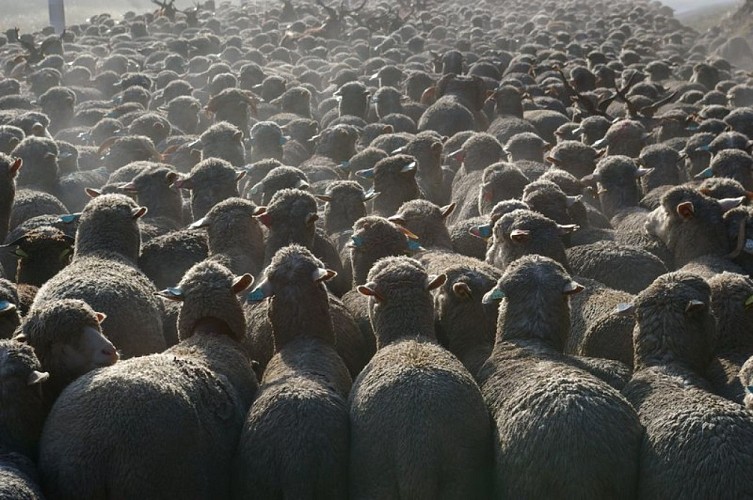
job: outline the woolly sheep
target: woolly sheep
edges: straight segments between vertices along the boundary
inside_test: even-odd
[[[103,195],[95,198],[87,205],[82,214],[77,234],[73,259],[70,264],[41,287],[32,305],[32,310],[42,308],[51,301],[68,298],[84,300],[94,309],[107,315],[108,320],[104,327],[103,332],[119,350],[123,358],[163,351],[166,346],[162,330],[161,307],[154,296],[155,288],[137,267],[140,239],[137,220],[146,213],[146,209],[137,205],[129,198],[122,195]]]
[[[292,245],[278,250],[265,272],[265,278],[249,296],[250,300],[257,301],[270,297],[267,312],[273,329],[276,353],[267,366],[254,403],[244,423],[233,471],[233,490],[235,498],[287,496],[320,496],[324,498],[347,498],[348,444],[348,424],[346,398],[351,386],[350,374],[334,348],[335,339],[327,291],[323,282],[335,275],[302,246]]]
[[[159,293],[166,298],[182,301],[178,324],[181,342],[163,353],[134,358],[82,376],[66,388],[53,406],[42,435],[39,466],[47,494],[60,499],[107,496],[166,498],[174,495],[213,498],[228,498],[232,461],[244,418],[257,389],[257,383],[249,362],[239,344],[245,329],[244,317],[236,295],[253,283],[250,275],[237,277],[219,264],[204,261],[191,268],[179,285]],[[161,450],[181,450],[181,461],[165,462]]]
[[[497,428],[495,447],[495,494],[499,496],[515,495],[600,498],[609,497],[633,498],[638,484],[638,460],[642,430],[635,412],[621,395],[606,384],[575,366],[569,357],[562,354],[569,331],[569,296],[580,291],[583,286],[573,281],[561,265],[546,257],[530,255],[513,262],[493,290],[484,295],[484,302],[506,299],[500,306],[494,350],[478,375],[484,398]],[[554,442],[562,459],[546,467],[548,453]],[[532,411],[520,412],[521,405],[529,405]]]
[[[636,298],[634,302],[618,308],[621,314],[635,313],[638,322],[634,334],[635,358],[635,373],[623,393],[637,411],[645,431],[641,448],[639,494],[642,498],[659,498],[676,495],[709,496],[727,495],[740,496],[749,493],[750,483],[745,479],[753,470],[753,458],[750,453],[749,444],[753,438],[753,416],[738,405],[710,393],[710,386],[701,374],[711,359],[716,336],[714,321],[709,309],[710,288],[700,277],[680,272],[665,274]],[[715,481],[707,481],[709,466],[714,469]]]
[[[114,364],[119,357],[112,343],[102,335],[100,323],[107,319],[103,313],[95,313],[84,301],[67,299],[48,303],[27,316],[15,338],[29,344],[33,348],[44,370],[49,373],[49,380],[45,386],[44,396],[48,409],[65,387],[78,377],[92,370]]]
[[[388,257],[377,262],[369,273],[368,282],[358,288],[360,292],[369,296],[369,313],[378,344],[378,352],[354,383],[349,402],[351,430],[350,459],[350,496],[355,498],[392,497],[431,498],[481,498],[488,495],[488,476],[491,459],[491,426],[478,387],[469,373],[455,357],[437,344],[434,328],[434,311],[431,291],[444,283],[446,276],[429,276],[419,262],[406,257]]]

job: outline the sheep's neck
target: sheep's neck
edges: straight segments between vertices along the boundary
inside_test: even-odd
[[[372,324],[377,341],[377,348],[380,349],[399,340],[409,338],[419,338],[436,340],[434,325],[433,307],[412,307],[413,304],[379,306],[379,312],[375,311],[372,316]]]
[[[286,343],[299,338],[317,338],[334,347],[335,343],[335,338],[328,300],[325,295],[323,300],[319,297],[307,295],[302,295],[295,297],[280,297],[276,296],[272,298],[269,305],[268,314],[272,326],[275,344],[275,350],[279,351]]]

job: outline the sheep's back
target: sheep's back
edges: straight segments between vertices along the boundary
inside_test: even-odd
[[[753,469],[753,456],[750,452],[750,444],[753,440],[753,415],[737,404],[708,392],[700,379],[693,380],[662,368],[649,368],[637,372],[622,392],[636,409],[646,430],[641,451],[641,476],[639,496],[643,498],[691,497],[706,498],[725,496],[731,498],[745,498],[753,496],[753,484],[750,480]]]
[[[461,475],[476,485],[455,492],[462,497],[473,498],[483,494],[490,457],[491,425],[477,384],[457,358],[436,343],[420,340],[403,340],[380,348],[355,381],[350,399],[351,441],[351,494],[358,494],[359,489],[374,493],[377,484],[397,484],[401,496],[416,498],[437,498],[443,489],[458,488],[458,484],[452,485],[439,483]]]
[[[478,376],[484,398],[497,427],[498,438],[495,444],[496,473],[495,478],[496,493],[502,496],[604,498],[634,498],[637,482],[638,460],[642,430],[635,412],[620,394],[606,383],[570,364],[566,356],[533,345],[522,347],[506,342],[497,345]],[[557,449],[556,458],[552,455],[552,449]]]
[[[108,318],[102,323],[103,332],[119,350],[123,359],[163,351],[166,347],[162,326],[161,304],[157,300],[154,285],[135,267],[113,255],[78,257],[40,288],[32,306],[36,308],[43,307],[46,303],[65,298],[72,298],[84,300],[96,311],[105,313]]]
[[[55,498],[97,498],[112,495],[134,498],[185,496],[223,497],[227,495],[229,461],[235,449],[245,410],[235,390],[225,376],[215,374],[202,362],[165,353],[131,359],[84,375],[67,387],[53,406],[42,435],[40,447],[40,467],[45,483]],[[177,452],[181,460],[174,460]]]

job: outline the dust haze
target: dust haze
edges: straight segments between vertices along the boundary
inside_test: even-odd
[[[107,12],[115,18],[121,17],[125,12],[130,11],[141,13],[158,7],[149,0],[65,0],[66,20],[67,25],[79,24],[85,21],[90,16]],[[48,0],[8,0],[2,2],[2,15],[0,19],[0,29],[4,31],[13,27],[19,27],[22,32],[42,29],[49,24],[48,9]],[[176,0],[175,5],[180,9],[191,7],[193,3],[189,0]]]

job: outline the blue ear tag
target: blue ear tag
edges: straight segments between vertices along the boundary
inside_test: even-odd
[[[367,169],[356,172],[356,175],[360,176],[360,177],[369,179],[374,177],[374,172],[373,168],[371,169]]]
[[[706,144],[708,145],[703,145],[698,148],[699,152],[700,151],[710,152],[710,145]]]
[[[259,302],[265,299],[267,297],[266,296],[264,292],[261,288],[262,287],[258,287],[251,292],[247,295],[247,300],[250,302]]]
[[[713,172],[710,166],[698,174],[699,179],[700,178],[710,178],[714,176]]]
[[[408,249],[412,251],[417,251],[421,249],[421,245],[420,244],[417,240],[412,240],[414,239],[407,238],[408,245]]]
[[[288,138],[287,137],[283,135],[282,137],[281,135],[279,141],[280,145],[284,145],[288,140]]]
[[[501,300],[505,297],[504,293],[500,290],[498,289],[494,289],[492,294],[491,297],[492,299],[497,300]]]
[[[82,213],[74,213],[72,214],[68,214],[62,215],[59,217],[59,221],[60,221],[67,224],[75,222],[80,218],[81,214]]]
[[[4,312],[8,310],[15,308],[14,304],[8,301],[2,300],[4,301],[0,301],[0,313]]]
[[[748,386],[747,388],[748,392],[753,394],[753,386]]]
[[[477,227],[479,234],[482,238],[490,238],[492,235],[492,226],[488,224],[486,225],[482,225]]]
[[[168,287],[166,290],[168,293],[176,297],[182,297],[185,295],[184,294],[181,288],[175,287]]]
[[[342,161],[339,165],[340,168],[344,170],[348,170],[350,167],[350,162],[346,160],[347,161]]]
[[[355,236],[351,236],[351,240],[353,244],[353,246],[358,247],[362,246],[364,242],[362,237],[353,235]]]

